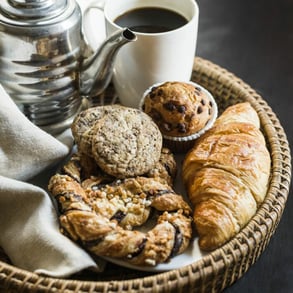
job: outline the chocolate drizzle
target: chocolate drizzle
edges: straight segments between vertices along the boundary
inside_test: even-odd
[[[99,238],[86,241],[81,241],[81,245],[87,248],[95,247],[96,246],[103,241],[103,237],[101,237]]]
[[[77,208],[76,207],[72,208],[67,208],[70,206],[66,203],[78,202],[83,203],[83,199],[82,199],[81,195],[77,194],[73,192],[63,192],[65,193],[60,193],[55,196],[56,202],[57,202],[58,210],[60,213],[64,213],[70,210],[77,210]],[[64,198],[63,200],[60,198]],[[80,209],[78,210],[82,210],[84,209]]]
[[[173,257],[178,254],[178,253],[183,242],[183,236],[178,226],[173,223],[171,223],[173,226],[175,230],[174,240],[174,244],[170,254],[169,259]]]
[[[125,218],[126,214],[122,211],[118,210],[110,219],[111,220],[115,220],[119,223]]]
[[[172,193],[173,195],[174,193],[174,192],[168,189],[154,190],[152,189],[147,192],[147,197],[148,199],[151,198],[159,196],[166,194]]]
[[[144,238],[142,242],[138,245],[138,249],[133,253],[128,255],[127,258],[130,259],[134,258],[140,255],[143,251],[145,247],[147,240],[147,238]]]

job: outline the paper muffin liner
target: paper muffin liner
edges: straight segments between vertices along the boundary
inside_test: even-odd
[[[216,102],[212,94],[206,89],[202,86],[194,82],[190,81],[182,81],[182,82],[190,84],[195,87],[199,87],[205,94],[208,98],[212,105],[211,110],[212,112],[210,118],[206,124],[202,129],[195,133],[187,136],[169,136],[162,133],[163,139],[163,143],[165,147],[169,148],[172,152],[177,153],[184,153],[191,149],[197,139],[213,126],[214,123],[217,118],[218,114],[218,107]],[[139,105],[139,109],[143,111],[143,107],[145,98],[153,87],[157,87],[169,81],[154,84],[147,89],[144,93],[141,100]]]

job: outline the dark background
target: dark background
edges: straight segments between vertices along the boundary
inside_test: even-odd
[[[271,107],[278,117],[286,133],[291,147],[293,143],[293,17],[293,0],[198,0],[200,16],[198,42],[196,55],[213,62],[233,73],[247,83],[261,95]],[[225,293],[248,293],[271,293],[275,292],[282,293],[293,292],[293,196],[291,187],[283,216],[279,225],[267,248],[255,264],[250,268],[246,274],[233,285],[225,290]]]

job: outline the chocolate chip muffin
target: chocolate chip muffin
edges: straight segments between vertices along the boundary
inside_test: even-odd
[[[143,110],[154,119],[163,134],[169,136],[185,136],[193,134],[197,132],[204,127],[211,117],[211,109],[212,105],[206,94],[202,91],[200,87],[197,87],[189,83],[179,82],[167,82],[157,86],[152,87],[150,91],[145,98]]]
[[[175,142],[184,142],[193,140],[209,128],[214,121],[216,114],[217,116],[216,104],[211,94],[198,84],[191,82],[168,81],[160,84],[155,85],[146,92],[143,98],[141,105],[142,110],[151,117],[158,126],[165,140]],[[171,144],[166,145],[174,150]]]

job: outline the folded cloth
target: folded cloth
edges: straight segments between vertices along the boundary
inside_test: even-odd
[[[14,265],[20,268],[54,277],[65,277],[87,268],[92,268],[99,271],[103,269],[104,262],[97,263],[83,250],[66,237],[60,233],[57,215],[51,199],[46,190],[29,182],[25,182],[55,165],[69,154],[72,146],[72,137],[65,134],[61,135],[59,140],[45,132],[30,122],[21,112],[2,87],[0,86],[0,207],[0,244]]]
[[[23,115],[15,104],[1,86],[0,89],[0,133],[1,137],[0,160],[0,175],[1,175],[20,180],[27,180],[49,166],[53,163],[56,162],[68,154],[69,148],[57,140],[52,136],[43,131],[33,124]]]

